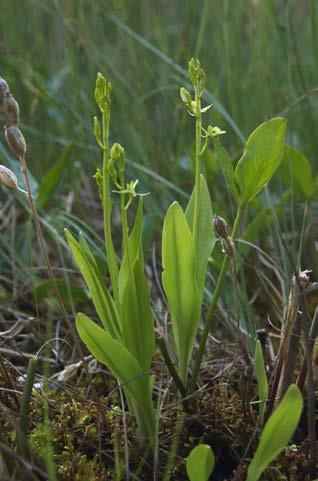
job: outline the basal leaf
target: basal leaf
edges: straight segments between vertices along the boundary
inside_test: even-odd
[[[280,117],[277,117],[263,123],[254,130],[248,139],[242,156],[237,165],[235,171],[235,178],[240,190],[240,200],[241,206],[244,206],[255,198],[268,183],[280,165],[284,150],[284,143],[286,127],[286,120]]]
[[[287,445],[296,430],[303,408],[303,402],[301,393],[298,387],[293,384],[288,389],[282,400],[265,425],[261,435],[258,447],[249,467],[247,481],[257,481],[266,467],[270,464]]]
[[[151,302],[149,289],[142,262],[138,259],[136,259],[133,269],[134,283],[132,287],[129,280],[126,284],[123,295],[121,312],[122,318],[122,323],[123,341],[125,345],[136,358],[143,369],[149,371],[154,349],[154,323],[151,306]],[[134,290],[135,286],[137,290],[137,296]]]
[[[69,231],[65,230],[65,235],[76,262],[88,287],[90,293],[97,313],[104,326],[110,333],[114,337],[120,339],[121,337],[121,329],[118,320],[116,308],[115,304],[105,285],[105,283],[93,256],[83,237],[81,240],[81,246],[76,240]]]
[[[187,221],[182,209],[178,203],[174,202],[169,208],[164,221],[162,243],[162,256],[163,270],[162,279],[164,288],[167,298],[171,315],[174,338],[179,359],[181,379],[186,383],[188,366],[191,355],[198,326],[200,314],[200,304],[201,296],[198,289],[196,271],[196,261],[195,250],[192,235]]]
[[[142,421],[147,427],[149,436],[153,443],[155,434],[155,417],[150,388],[152,381],[148,372],[146,374],[136,359],[122,343],[115,339],[106,331],[82,313],[79,313],[76,318],[76,326],[80,336],[88,349],[98,361],[106,365],[119,382],[124,385],[127,392],[137,406],[138,412],[138,417],[142,417]]]
[[[196,250],[196,263],[197,281],[200,292],[203,294],[208,260],[212,251],[216,240],[213,228],[212,227],[212,219],[213,215],[210,195],[206,181],[203,175],[201,175],[199,220]],[[186,217],[191,231],[192,231],[194,211],[194,206],[195,190],[194,188],[186,210]]]
[[[210,446],[205,444],[201,444],[193,448],[188,457],[186,463],[186,468],[190,481],[208,481],[209,477],[213,470],[215,463],[215,458],[212,450]]]
[[[294,190],[299,196],[306,200],[312,198],[315,190],[314,179],[310,162],[306,156],[299,150],[286,144],[285,147],[279,172],[284,181],[289,188]]]

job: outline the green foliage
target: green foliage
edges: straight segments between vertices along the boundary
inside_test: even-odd
[[[224,177],[228,185],[230,191],[233,197],[237,204],[239,204],[239,195],[235,180],[235,174],[232,162],[227,152],[218,139],[214,139],[214,145],[217,157],[218,162]]]
[[[136,196],[135,187],[138,181],[126,183],[125,176],[125,151],[117,142],[110,150],[108,143],[111,97],[111,86],[99,72],[96,79],[95,98],[102,115],[102,130],[97,118],[94,119],[94,130],[97,141],[103,151],[103,171],[99,170],[95,176],[102,203],[104,217],[105,246],[113,294],[113,298],[107,289],[102,274],[84,237],[80,235],[79,242],[66,230],[66,237],[73,254],[89,289],[96,311],[103,324],[104,330],[81,313],[77,317],[77,326],[80,336],[92,354],[101,362],[105,363],[120,383],[125,383],[124,389],[129,407],[135,415],[142,441],[149,438],[154,449],[156,441],[155,416],[151,397],[153,382],[150,373],[151,364],[154,347],[154,325],[149,288],[145,275],[142,247],[143,217],[143,202],[140,200],[133,228],[130,236],[126,211]],[[123,257],[119,271],[111,231],[111,215],[112,211],[111,194],[111,181],[115,184],[120,197],[123,247]]]
[[[292,190],[303,199],[308,200],[312,198],[315,192],[315,188],[312,168],[309,160],[300,150],[288,145],[285,145],[284,152],[279,172],[285,183]]]
[[[238,163],[235,170],[235,178],[240,190],[240,202],[243,207],[253,200],[268,183],[280,165],[284,150],[284,143],[286,127],[286,120],[280,117],[277,117],[263,123],[256,128],[249,137],[246,143],[243,154]]]
[[[198,229],[195,249],[196,253],[196,268],[197,282],[199,287],[199,291],[203,294],[208,260],[210,256],[216,241],[215,235],[211,225],[213,215],[210,196],[206,181],[203,175],[201,175],[200,182],[201,183],[200,190],[199,208],[198,225]],[[190,230],[192,229],[194,217],[195,188],[191,196],[185,213]]]
[[[301,393],[296,385],[291,385],[278,406],[266,423],[261,435],[258,447],[249,467],[247,481],[257,481],[266,467],[270,464],[287,445],[294,433],[298,424],[303,408],[303,402]]]
[[[112,373],[124,387],[126,392],[136,405],[138,413],[147,429],[149,438],[154,448],[155,443],[155,421],[153,404],[151,399],[152,385],[152,381],[149,373],[145,372],[140,365],[137,360],[125,346],[125,345],[115,339],[107,332],[83,314],[79,313],[76,318],[76,325],[81,338],[89,350],[99,362],[103,363],[110,369]]]
[[[176,201],[168,209],[164,222],[162,240],[162,259],[163,269],[162,280],[171,313],[174,338],[179,359],[181,378],[185,384],[187,377],[187,370],[192,351],[200,315],[200,309],[201,305],[200,300],[201,296],[197,284],[196,261],[195,247],[189,226],[183,210]]]
[[[151,308],[149,288],[144,271],[143,263],[137,258],[133,266],[133,286],[128,280],[125,286],[122,299],[121,314],[123,337],[126,347],[135,355],[141,366],[145,371],[150,369],[152,357],[154,349],[154,322]]]
[[[205,444],[201,444],[192,449],[192,450],[186,461],[186,468],[190,481],[208,481],[210,475],[213,470],[215,463],[215,458],[212,450],[210,446]]]
[[[260,415],[261,421],[264,417],[264,416],[268,394],[268,383],[263,355],[262,351],[262,347],[259,339],[256,343],[255,352],[255,370],[257,378],[258,384],[258,395],[260,403]]]
[[[119,339],[122,337],[121,328],[119,324],[117,310],[114,302],[105,285],[102,275],[92,254],[89,250],[88,244],[84,241],[84,237],[80,233],[80,242],[77,242],[76,240],[69,231],[65,230],[66,238],[75,260],[86,282],[97,313],[104,326],[114,338]]]

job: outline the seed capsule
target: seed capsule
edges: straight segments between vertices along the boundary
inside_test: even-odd
[[[218,236],[224,239],[227,239],[228,237],[227,223],[226,222],[223,218],[217,215],[214,215],[213,220],[213,226],[214,230]]]
[[[3,112],[6,120],[8,124],[12,124],[17,125],[19,124],[19,107],[17,102],[12,95],[12,94],[8,93],[4,98],[3,103]]]
[[[5,136],[8,144],[12,152],[20,158],[24,158],[26,154],[26,143],[23,135],[16,125],[5,125]]]
[[[2,111],[3,104],[5,96],[8,94],[9,94],[9,86],[7,82],[2,78],[0,76],[0,110]]]
[[[2,165],[0,165],[0,182],[11,188],[18,188],[17,178],[13,172],[9,169],[6,167]]]
[[[221,238],[222,251],[230,257],[233,257],[235,253],[235,246],[234,242],[231,237],[228,236],[227,238]]]

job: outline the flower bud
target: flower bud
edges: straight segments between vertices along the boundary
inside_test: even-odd
[[[111,85],[110,83],[106,81],[105,77],[100,73],[98,73],[97,76],[96,80],[95,93],[95,99],[98,106],[101,112],[105,112],[109,109],[110,105]]]
[[[5,125],[5,136],[8,144],[12,152],[20,158],[24,158],[26,154],[26,143],[23,135],[16,125]]]
[[[118,143],[114,143],[110,151],[110,157],[112,161],[112,163],[117,162],[118,162],[118,166],[119,172],[124,172],[125,168],[125,152],[123,147]]]
[[[8,94],[9,94],[9,86],[7,82],[2,78],[0,76],[0,111],[2,111],[3,104],[5,96]]]
[[[180,96],[182,100],[187,106],[191,111],[191,104],[192,100],[191,95],[189,91],[183,87],[181,87],[180,90]]]
[[[13,172],[9,169],[6,167],[2,165],[0,165],[0,182],[11,188],[18,188],[17,178]]]
[[[225,220],[221,217],[215,214],[213,218],[213,227],[216,234],[220,237],[224,239],[226,239],[229,237],[227,228],[227,224]]]
[[[191,58],[189,62],[188,74],[193,85],[198,92],[200,96],[202,95],[205,85],[205,73],[201,65],[199,60],[194,58]]]
[[[103,148],[102,136],[100,124],[98,119],[95,115],[94,117],[94,133],[97,143]]]
[[[12,95],[12,94],[8,93],[4,98],[3,103],[3,112],[6,120],[8,124],[12,124],[17,125],[19,124],[19,107],[17,102]]]

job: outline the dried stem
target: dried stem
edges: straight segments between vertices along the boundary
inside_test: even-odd
[[[26,164],[25,157],[21,157],[20,160],[22,172],[24,176],[27,190],[30,207],[42,253],[44,258],[48,274],[54,294],[59,304],[63,317],[72,336],[79,355],[96,402],[100,409],[99,409],[105,425],[107,424],[101,403],[95,388],[93,382],[84,354],[72,323],[67,312],[62,298],[58,288],[44,240],[39,218],[32,194],[30,183],[29,171]]]

